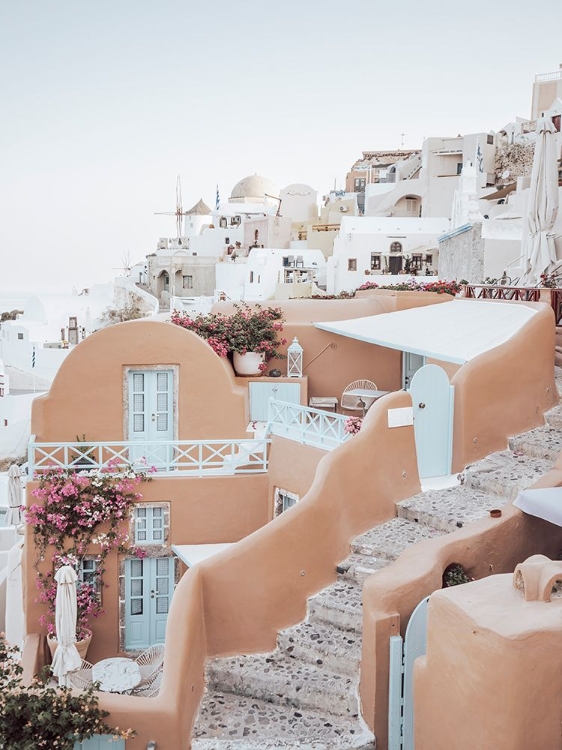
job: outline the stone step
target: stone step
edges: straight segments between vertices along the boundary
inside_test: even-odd
[[[562,450],[562,434],[560,429],[549,425],[540,427],[509,439],[509,447],[515,455],[519,456],[524,455],[533,458],[544,459],[554,463]]]
[[[362,591],[360,587],[344,580],[339,580],[308,600],[308,620],[312,622],[321,622],[331,625],[340,630],[354,632],[360,634],[362,630]]]
[[[278,649],[288,657],[340,673],[354,676],[358,674],[361,656],[361,636],[353,632],[344,632],[340,630],[319,622],[306,621],[279,633],[278,638]]]
[[[321,710],[316,711],[276,705],[256,699],[224,692],[207,691],[204,695],[194,730],[192,750],[226,750],[230,747],[234,750],[261,750],[267,748],[313,748],[317,750],[340,748],[353,748],[364,750],[374,750],[373,736],[360,717],[337,717],[336,723],[333,715]]]
[[[515,499],[519,491],[529,487],[552,468],[552,461],[524,456],[516,455],[511,451],[506,450],[496,453],[469,466],[465,471],[465,481],[467,486],[499,497],[503,497],[506,501]]]
[[[359,554],[354,552],[350,555],[336,567],[340,580],[346,580],[357,585],[362,586],[366,579],[375,572],[387,566],[391,560],[375,558],[374,556]]]
[[[560,429],[562,428],[562,404],[561,404],[554,407],[543,415],[548,426],[555,428]]]
[[[352,551],[365,555],[370,555],[377,559],[382,558],[383,560],[394,561],[408,546],[424,539],[442,535],[443,531],[437,528],[433,528],[405,518],[397,517],[370,530],[356,537],[351,544]]]
[[[446,533],[455,531],[471,522],[487,516],[490,509],[500,507],[506,503],[507,499],[464,485],[421,493],[397,504],[397,512],[399,517],[440,530]]]
[[[292,706],[299,708],[324,711],[339,716],[354,717],[358,716],[358,704],[356,692],[358,680],[358,674],[353,677],[334,673],[320,667],[299,663],[278,650],[270,654],[247,655],[209,660],[206,669],[208,690],[223,691],[261,700],[281,706]]]

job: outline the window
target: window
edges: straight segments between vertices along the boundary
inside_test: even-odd
[[[412,268],[420,270],[422,266],[422,255],[420,254],[413,254],[412,257]]]
[[[425,260],[427,265],[431,265],[433,260],[432,254],[426,254],[426,256]]]
[[[381,266],[381,258],[380,254],[372,253],[371,254],[371,265],[370,263],[371,270],[380,270]]]
[[[17,336],[18,336],[18,340],[23,340],[24,338],[24,334],[22,333],[18,333]]]
[[[366,178],[355,178],[354,181],[354,192],[360,192],[364,191],[366,183]]]
[[[274,498],[274,516],[276,517],[296,504],[300,499],[298,495],[281,488],[276,488]]]
[[[406,210],[409,212],[416,212],[417,208],[417,200],[412,198],[407,198],[406,201]]]
[[[487,144],[492,145],[494,144],[494,136],[490,134],[488,134],[487,137]]]
[[[100,582],[97,573],[98,562],[96,558],[83,557],[80,562],[80,565],[78,573],[78,578],[79,584],[85,583],[99,586]]]
[[[227,217],[221,217],[219,221],[219,227],[222,228],[227,228]]]
[[[240,225],[241,223],[241,217],[237,215],[238,216],[232,216],[231,219],[231,225]]]
[[[183,288],[192,289],[193,287],[193,276],[191,275],[186,275],[184,276],[183,277]]]
[[[134,514],[135,544],[162,544],[164,541],[164,508],[160,506],[141,505],[135,508]]]
[[[463,166],[463,164],[462,162],[458,162],[457,165],[456,173],[457,175],[461,175]]]
[[[357,259],[355,258],[349,258],[348,261],[348,271],[356,271],[357,269]]]
[[[254,279],[254,273],[255,272],[251,271],[249,277],[249,282],[252,283],[253,283]]]
[[[390,246],[390,252],[397,253],[403,252],[402,251],[402,244],[399,242],[392,242]]]

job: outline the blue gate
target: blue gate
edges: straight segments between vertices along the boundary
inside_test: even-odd
[[[414,717],[413,694],[413,670],[415,660],[426,653],[427,617],[427,606],[429,596],[419,603],[413,612],[408,623],[404,640],[399,636],[391,636],[390,641],[389,695],[388,750],[414,750]]]

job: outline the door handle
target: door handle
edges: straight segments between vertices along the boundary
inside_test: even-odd
[[[419,403],[419,405],[418,405],[420,409],[425,409],[426,406],[425,403]]]
[[[156,421],[156,418],[159,417],[159,413],[153,413],[151,416],[152,421]]]

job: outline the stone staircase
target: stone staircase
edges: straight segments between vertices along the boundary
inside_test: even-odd
[[[358,536],[351,543],[350,555],[338,565],[336,582],[308,600],[307,620],[279,633],[277,647],[273,653],[214,659],[207,664],[207,688],[194,731],[193,750],[267,750],[271,748],[298,748],[302,750],[373,749],[376,742],[359,715],[357,694],[361,648],[362,608],[362,586],[365,578],[391,563],[408,547],[424,539],[449,533],[487,515],[489,510],[504,505],[549,470],[562,448],[562,405],[547,413],[545,426],[511,439],[508,448],[466,468],[459,486],[421,493],[397,504],[397,517]],[[557,385],[562,388],[562,370],[556,368]]]

